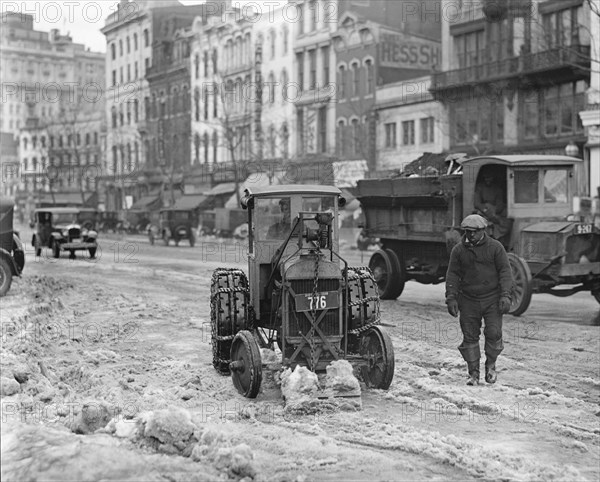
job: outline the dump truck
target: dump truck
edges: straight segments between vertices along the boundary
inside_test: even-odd
[[[510,313],[518,316],[527,310],[533,293],[547,293],[558,296],[569,296],[580,291],[589,291],[600,303],[600,218],[597,199],[583,198],[577,195],[585,191],[584,165],[581,159],[565,156],[537,155],[505,155],[501,156],[480,156],[460,161],[459,173],[415,177],[360,180],[357,195],[365,215],[364,236],[380,239],[381,249],[374,252],[369,262],[381,299],[395,299],[401,295],[407,281],[412,280],[426,284],[444,283],[451,249],[461,238],[460,221],[471,213],[487,214],[476,207],[476,188],[487,177],[492,177],[502,193],[506,219],[488,216],[488,233],[501,241],[507,251],[515,282]]]

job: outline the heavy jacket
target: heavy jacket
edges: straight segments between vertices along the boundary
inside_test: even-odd
[[[452,249],[446,277],[446,300],[456,299],[459,293],[469,298],[482,299],[494,296],[503,296],[510,297],[513,284],[512,273],[506,252],[501,243],[485,234],[483,238],[477,245],[470,245],[465,238]]]

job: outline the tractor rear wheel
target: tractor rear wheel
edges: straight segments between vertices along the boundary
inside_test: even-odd
[[[250,331],[246,330],[242,330],[236,334],[233,340],[231,348],[231,357],[230,368],[233,384],[240,394],[247,398],[256,398],[260,390],[262,378],[262,364],[260,350],[258,343]]]
[[[3,258],[0,258],[0,296],[4,296],[9,291],[12,281],[13,274],[10,266],[7,260]]]
[[[359,352],[363,359],[366,363],[361,367],[361,372],[363,380],[369,388],[388,389],[393,379],[395,367],[394,351],[391,339],[387,333],[379,326],[374,326],[367,331],[361,334],[360,341]]]
[[[532,281],[532,275],[529,267],[525,260],[513,253],[508,253],[508,259],[511,267],[514,283],[513,290],[511,295],[512,301],[511,307],[508,313],[514,316],[518,316],[522,314],[528,309],[531,299],[533,290]]]
[[[237,332],[250,328],[248,321],[248,280],[243,270],[218,268],[213,272],[211,284],[211,340],[213,355],[213,365],[218,372],[226,376],[230,371],[229,367],[232,342]]]
[[[369,262],[369,267],[372,271],[379,291],[379,295],[381,299],[396,299],[403,291],[405,282],[399,259],[395,252],[390,249],[383,249],[375,252],[372,256]]]

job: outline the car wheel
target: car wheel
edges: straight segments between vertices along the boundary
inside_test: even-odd
[[[59,243],[55,241],[52,245],[52,249],[53,257],[55,258],[59,258],[60,256],[60,248]]]
[[[90,254],[90,259],[95,259],[96,255],[96,252],[97,248],[95,247],[93,248],[88,248],[89,256]]]
[[[4,296],[10,288],[12,281],[12,272],[8,263],[6,259],[0,257],[0,296]]]

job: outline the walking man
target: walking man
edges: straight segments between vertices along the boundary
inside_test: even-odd
[[[462,239],[452,250],[446,277],[446,302],[449,314],[456,318],[460,314],[460,325],[464,340],[458,348],[467,364],[469,377],[466,385],[478,385],[480,374],[480,349],[479,340],[483,318],[485,322],[484,332],[485,342],[485,382],[496,383],[496,359],[503,350],[502,329],[502,315],[509,312],[511,304],[510,294],[513,286],[513,278],[506,251],[500,242],[488,236],[485,231],[488,222],[481,216],[474,214],[466,217],[461,224],[461,228],[464,232]]]

